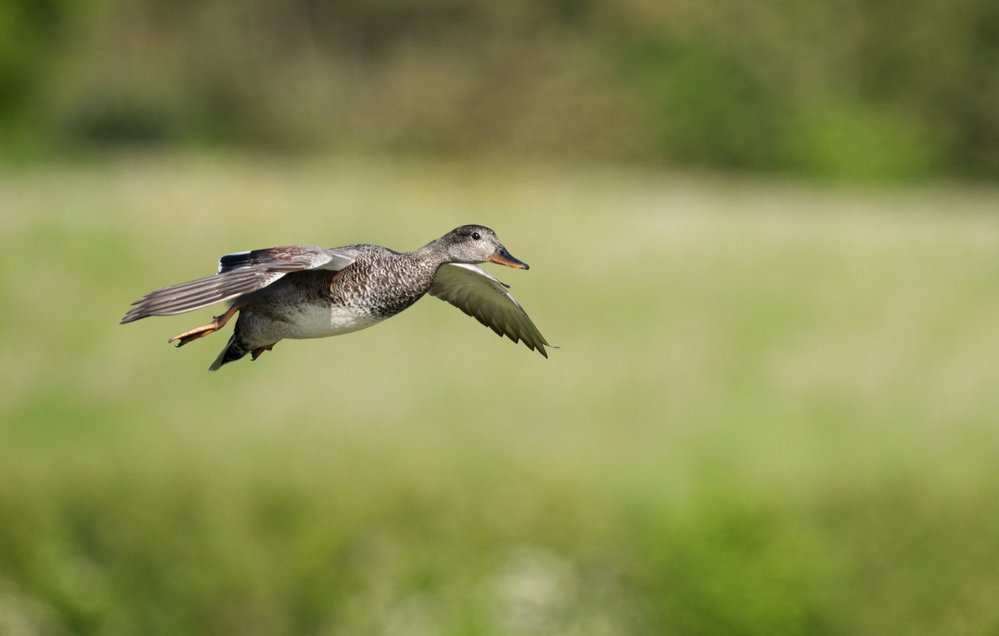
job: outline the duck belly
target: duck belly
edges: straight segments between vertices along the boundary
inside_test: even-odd
[[[305,305],[291,316],[285,328],[286,332],[285,338],[301,339],[326,337],[360,330],[374,325],[381,321],[384,317],[376,315],[366,308],[343,306],[329,306]]]

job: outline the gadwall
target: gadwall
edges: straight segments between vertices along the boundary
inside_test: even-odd
[[[489,261],[525,271],[529,265],[513,257],[499,241],[493,230],[479,225],[464,225],[414,251],[401,253],[377,245],[357,244],[328,249],[307,245],[294,245],[222,255],[216,275],[158,289],[135,301],[120,323],[128,323],[149,316],[167,316],[193,311],[222,301],[231,301],[228,309],[210,323],[170,338],[178,347],[220,330],[234,315],[239,314],[232,337],[209,368],[213,371],[250,353],[253,361],[281,340],[327,337],[367,328],[406,309],[427,293],[453,305],[500,335],[522,343],[547,358],[546,346],[550,346],[518,302],[508,293],[506,285],[476,264]]]

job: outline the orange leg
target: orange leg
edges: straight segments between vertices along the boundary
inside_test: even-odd
[[[266,351],[271,351],[276,343],[271,343],[273,344],[263,346],[253,350],[251,353],[251,360],[255,361],[260,355]]]
[[[223,314],[219,316],[215,316],[212,323],[192,329],[172,337],[169,342],[177,341],[177,347],[180,347],[194,340],[211,334],[224,327],[229,320],[239,311],[240,307],[233,305]]]

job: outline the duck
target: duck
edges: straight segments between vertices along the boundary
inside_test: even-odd
[[[238,315],[231,338],[208,369],[213,372],[250,354],[253,361],[284,339],[309,339],[339,335],[369,328],[403,311],[428,294],[449,303],[497,333],[547,358],[550,345],[504,283],[478,265],[488,262],[528,271],[528,264],[512,256],[489,227],[471,224],[460,226],[417,249],[403,253],[374,244],[354,244],[331,248],[300,244],[231,253],[220,257],[216,274],[154,290],[134,302],[121,320],[122,325],[151,316],[173,316],[227,301],[227,309],[209,322],[168,339],[179,347],[221,330],[233,317]]]

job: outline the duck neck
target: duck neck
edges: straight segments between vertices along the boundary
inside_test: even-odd
[[[410,252],[409,255],[416,261],[427,265],[435,272],[443,264],[450,261],[446,252],[442,247],[439,240],[435,240],[417,249]]]

